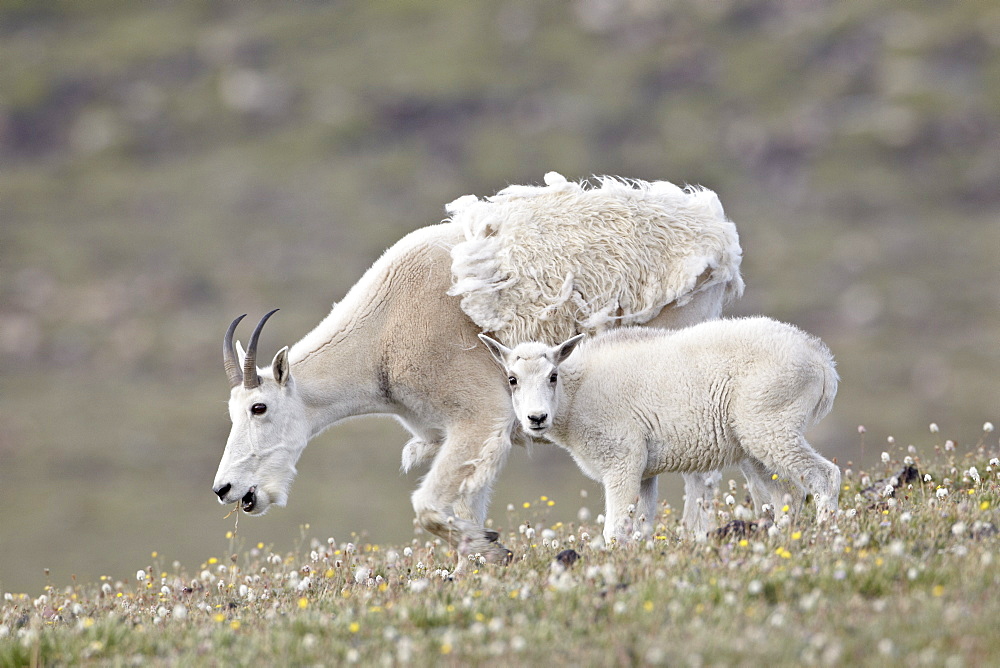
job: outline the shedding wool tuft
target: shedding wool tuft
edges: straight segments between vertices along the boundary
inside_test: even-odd
[[[642,324],[652,319],[667,305],[682,306],[701,290],[724,283],[727,302],[742,295],[744,285],[740,274],[741,250],[735,225],[726,219],[720,200],[713,191],[698,187],[681,188],[666,181],[649,182],[597,176],[594,181],[570,182],[554,171],[545,175],[545,186],[511,186],[484,200],[467,194],[447,206],[452,221],[462,226],[466,239],[452,249],[453,296],[461,296],[461,307],[480,328],[511,344],[534,339],[553,344],[580,332],[594,333],[615,325]]]

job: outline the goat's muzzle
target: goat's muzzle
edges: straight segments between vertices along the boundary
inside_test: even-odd
[[[213,490],[219,498],[221,502],[225,502],[226,495],[230,492],[232,487],[230,483],[227,483]]]
[[[256,486],[250,488],[248,492],[241,498],[242,508],[246,513],[251,513],[255,508],[257,503]]]

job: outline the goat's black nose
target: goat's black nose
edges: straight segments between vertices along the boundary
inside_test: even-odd
[[[532,423],[539,424],[543,423],[548,417],[547,413],[543,413],[538,415],[528,415],[528,418]]]
[[[228,493],[231,489],[231,484],[228,483],[214,490],[213,491],[217,494],[220,499],[224,499],[224,498]]]

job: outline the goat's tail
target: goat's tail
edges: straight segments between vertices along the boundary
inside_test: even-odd
[[[836,370],[836,364],[831,352],[819,339],[815,339],[820,353],[817,363],[820,367],[822,375],[822,390],[812,414],[812,424],[815,425],[831,411],[837,391],[840,378]]]

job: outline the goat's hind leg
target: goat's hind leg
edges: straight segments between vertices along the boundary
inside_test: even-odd
[[[805,439],[801,433],[786,433],[779,436],[771,435],[766,439],[743,439],[743,446],[751,457],[759,460],[765,467],[774,471],[797,487],[800,485],[813,494],[817,510],[817,520],[821,523],[836,513],[841,476],[838,467],[818,454]],[[797,510],[802,504],[798,500],[793,506]],[[797,496],[801,499],[802,491],[799,487]]]
[[[767,468],[759,461],[749,458],[742,461],[739,466],[747,482],[747,486],[757,514],[761,516],[764,512],[764,506],[769,505],[775,514],[780,514],[784,506],[788,505],[790,513],[795,514],[800,509],[803,498],[803,493],[801,489],[795,482],[782,477]]]

